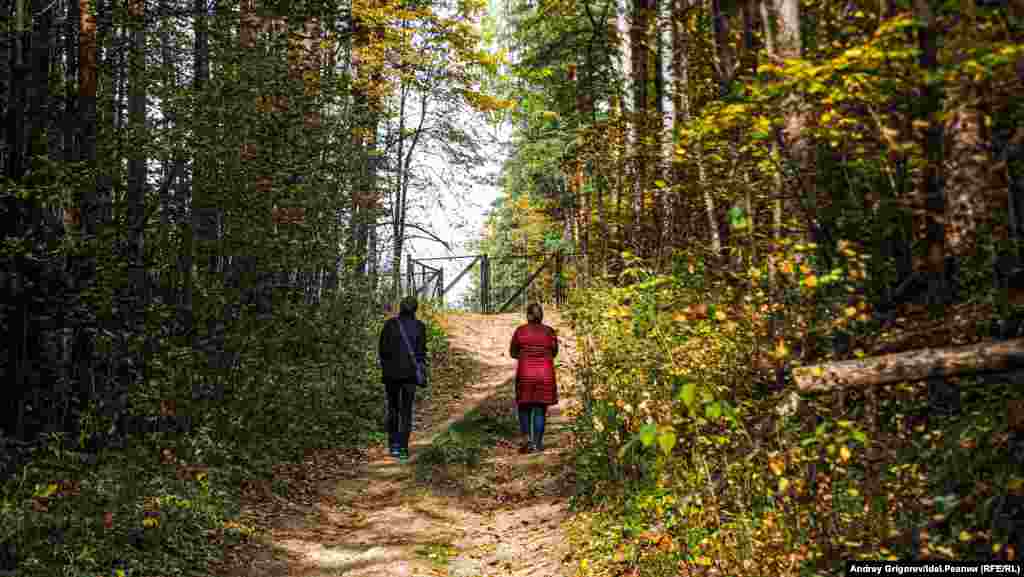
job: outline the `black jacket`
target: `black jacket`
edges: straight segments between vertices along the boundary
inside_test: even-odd
[[[420,363],[425,363],[427,355],[426,344],[426,328],[423,322],[413,317],[394,317],[385,322],[380,335],[379,346],[379,357],[382,369],[383,382],[404,382],[415,381],[416,369],[410,358],[397,323],[401,321],[417,359]]]

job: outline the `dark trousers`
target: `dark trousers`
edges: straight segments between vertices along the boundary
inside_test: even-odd
[[[413,406],[415,395],[415,387],[396,382],[396,383],[385,383],[387,398],[386,427],[388,434],[390,448],[401,448],[408,449],[409,438],[412,426]]]
[[[546,421],[546,414],[547,406],[539,403],[526,403],[518,405],[518,411],[520,430],[522,434],[527,435],[531,444],[538,449],[543,449],[543,437]]]

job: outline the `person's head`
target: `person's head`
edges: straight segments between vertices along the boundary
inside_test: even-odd
[[[399,310],[400,315],[405,316],[415,316],[418,306],[418,299],[414,296],[410,295],[403,298],[400,303]]]
[[[528,322],[533,323],[541,323],[543,319],[543,309],[539,303],[531,303],[527,308],[526,313]]]

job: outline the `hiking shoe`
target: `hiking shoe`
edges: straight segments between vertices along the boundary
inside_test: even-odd
[[[409,453],[407,449],[401,449],[398,453],[397,457],[400,463],[407,463],[409,460]]]
[[[526,454],[530,452],[530,447],[529,443],[524,443],[519,447],[518,452],[520,454]]]
[[[391,447],[389,451],[390,456],[394,458],[398,458],[400,454],[400,449],[397,447]]]

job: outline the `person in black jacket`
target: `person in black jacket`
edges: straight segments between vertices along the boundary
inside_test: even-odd
[[[403,461],[408,458],[408,448],[412,422],[413,405],[417,383],[417,363],[426,374],[426,328],[424,323],[415,317],[418,306],[417,297],[409,296],[401,300],[399,315],[386,321],[380,334],[379,355],[387,398],[386,426],[389,438],[390,454]],[[405,341],[412,347],[412,356]],[[400,328],[404,329],[405,339]]]

